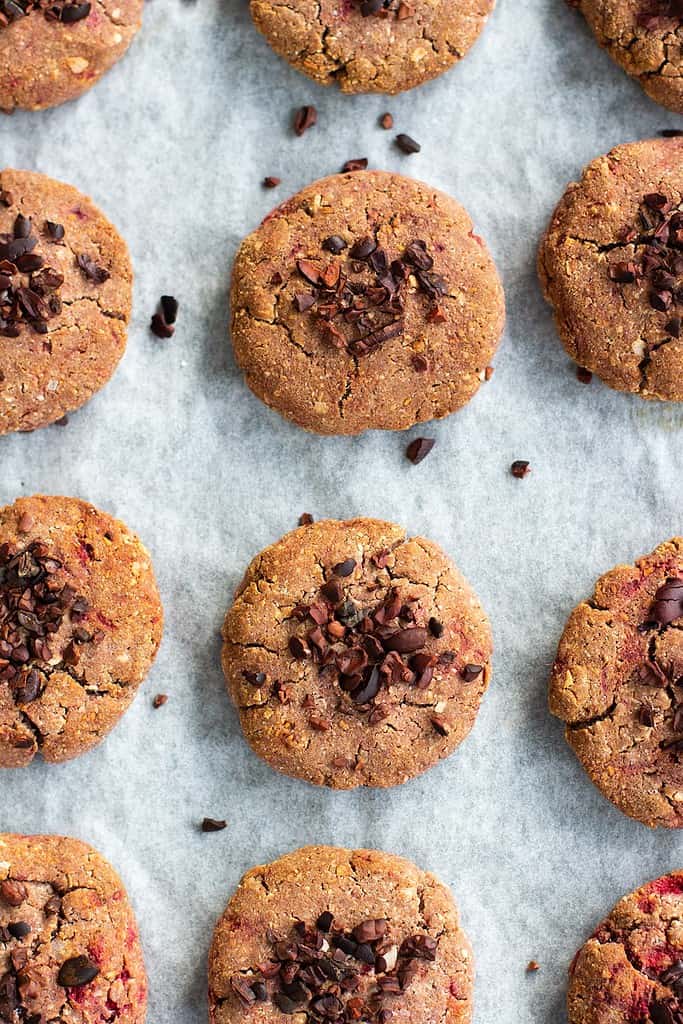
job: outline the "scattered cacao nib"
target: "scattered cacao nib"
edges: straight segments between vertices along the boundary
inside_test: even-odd
[[[387,112],[381,116],[380,121],[380,126],[385,130],[391,130],[394,125],[394,119],[391,113]]]
[[[354,172],[367,169],[368,163],[368,158],[356,158],[346,161],[342,168],[342,173]]]
[[[408,445],[406,449],[406,456],[410,462],[416,465],[423,461],[433,448],[436,442],[436,438],[424,437],[419,437],[412,440]]]
[[[45,222],[45,230],[50,240],[56,242],[63,240],[65,236],[65,229],[61,224],[47,220]]]
[[[87,279],[95,284],[101,284],[107,281],[111,275],[107,269],[100,266],[89,256],[84,253],[77,255],[77,265]]]
[[[66,988],[77,987],[91,983],[100,973],[99,967],[87,955],[81,955],[69,959],[62,964],[58,973],[57,981],[60,986]]]
[[[34,11],[41,11],[48,21],[70,24],[86,19],[90,14],[92,6],[90,2],[79,2],[79,0],[0,0],[0,30],[28,15]]]
[[[664,129],[659,131],[659,135],[665,138],[670,138],[679,137],[683,136],[683,129]]]
[[[433,727],[438,734],[445,737],[449,735],[451,730],[450,726],[444,717],[440,715],[436,714],[432,715],[430,720]]]
[[[485,368],[484,373],[484,377],[485,381],[490,381],[494,373],[495,368],[490,365]]]
[[[654,621],[661,626],[669,625],[677,619],[683,617],[683,577],[668,579],[666,583],[657,590],[651,612]]]
[[[397,135],[395,141],[397,146],[404,154],[409,155],[415,154],[421,152],[421,145],[411,137],[406,134],[402,133]]]
[[[483,666],[475,664],[466,664],[460,673],[465,682],[472,682],[478,678],[483,671]]]
[[[649,31],[655,31],[666,27],[666,23],[673,19],[683,22],[683,0],[644,0],[641,5],[636,18],[637,25]]]
[[[281,183],[281,178],[273,176],[268,176],[264,178],[262,183],[264,188],[271,189],[278,187]]]
[[[531,471],[530,463],[525,460],[517,460],[512,463],[510,471],[514,477],[521,479],[527,476]]]
[[[317,109],[311,105],[307,105],[298,109],[295,114],[294,121],[294,130],[296,135],[300,137],[309,129],[317,124]]]
[[[168,702],[168,695],[159,693],[155,696],[152,703],[154,709],[159,709],[163,706]]]
[[[150,327],[153,333],[158,337],[162,339],[168,339],[173,336],[179,308],[179,303],[173,296],[167,295],[162,295],[159,302],[157,309],[151,320]]]
[[[593,375],[591,371],[583,367],[579,366],[576,371],[576,375],[579,382],[583,384],[590,384],[592,381]]]
[[[530,973],[537,972],[540,968],[540,964],[535,960],[531,960],[527,965],[526,970]]]
[[[411,357],[411,362],[414,369],[419,373],[426,372],[429,368],[429,363],[426,357],[420,353],[414,353]]]
[[[26,922],[21,921],[17,922],[13,922],[7,925],[7,930],[12,937],[19,940],[28,936],[31,932],[31,926]]]
[[[15,218],[12,234],[0,233],[0,336],[17,338],[25,324],[37,333],[45,335],[48,331],[48,322],[61,312],[62,306],[59,291],[64,282],[63,276],[55,269],[47,265],[43,256],[36,250],[38,239],[34,232],[31,220],[20,214]]]
[[[205,833],[212,833],[221,831],[227,828],[227,820],[216,819],[205,817],[202,822],[201,827],[201,831]]]
[[[655,717],[653,709],[646,705],[641,705],[638,710],[637,717],[640,724],[646,727],[652,727],[655,723]]]
[[[442,623],[434,617],[430,617],[428,624],[428,627],[431,635],[438,639],[443,635],[444,629],[443,623]]]

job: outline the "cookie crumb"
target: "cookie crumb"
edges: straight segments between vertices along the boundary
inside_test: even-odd
[[[511,474],[517,479],[521,479],[527,476],[531,471],[530,463],[525,460],[517,460],[512,463],[510,470]]]

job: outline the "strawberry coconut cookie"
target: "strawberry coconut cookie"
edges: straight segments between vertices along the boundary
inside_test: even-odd
[[[568,994],[568,1024],[681,1024],[683,1016],[683,872],[677,871],[649,883],[622,898],[577,954],[571,967]]]
[[[5,1024],[67,1024],[102,1024],[115,1021],[119,1024],[143,1024],[146,1014],[147,982],[136,922],[121,881],[112,868],[95,850],[78,840],[56,836],[27,836],[0,834],[0,1023]]]

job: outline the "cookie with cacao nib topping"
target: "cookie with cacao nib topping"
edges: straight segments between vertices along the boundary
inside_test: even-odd
[[[0,0],[0,109],[10,112],[16,108],[37,110],[55,106],[77,97],[89,89],[124,55],[141,26],[143,0]]]
[[[416,423],[445,416],[466,404],[479,388],[498,343],[504,324],[504,299],[496,269],[482,239],[474,233],[469,216],[455,200],[422,183],[389,172],[361,171],[328,177],[308,187],[274,211],[241,246],[234,266],[232,290],[232,340],[236,358],[251,389],[261,400],[303,428],[323,434],[355,434],[370,428],[405,429]]]
[[[271,0],[251,0],[251,12],[255,23],[275,52],[297,69],[323,85],[337,84],[346,93],[400,93],[438,76],[464,57],[483,29],[494,5],[494,0],[348,0],[342,3],[332,0],[314,3],[309,0],[294,0],[286,7]]]
[[[621,565],[599,578],[592,597],[578,605],[571,614],[561,639],[550,682],[550,711],[566,723],[566,738],[596,786],[623,812],[651,827],[683,828],[683,538],[674,538],[632,565]]]
[[[126,243],[90,199],[72,187],[33,172],[6,170],[0,172],[0,433],[27,431],[52,423],[84,404],[108,382],[125,350],[131,306],[132,271]]]
[[[279,772],[340,790],[361,786],[388,787],[405,782],[447,757],[470,732],[490,677],[491,630],[476,595],[439,546],[421,537],[409,538],[401,527],[371,518],[346,521],[325,520],[294,530],[256,557],[249,567],[224,621],[222,662],[229,690],[239,713],[244,735],[256,753]]]
[[[565,349],[580,366],[597,374],[610,387],[649,399],[683,401],[683,138],[666,138],[621,145],[591,163],[584,171],[580,182],[570,184],[554,213],[539,252],[539,272],[545,296],[554,308],[556,324]]]
[[[623,897],[574,957],[569,973],[568,1012],[569,1024],[681,1024],[683,1016],[683,871],[674,871],[647,884]]]
[[[242,879],[215,930],[209,958],[209,1010],[212,1024],[238,1024],[256,1019],[262,1024],[275,1024],[288,1019],[294,1024],[316,1021],[417,1024],[470,1024],[474,959],[450,891],[434,877],[403,858],[373,850],[350,850],[320,846],[300,849],[272,863],[251,869]]]
[[[149,556],[139,540],[124,524],[77,498],[36,496],[22,499],[0,510],[0,767],[24,766],[40,754],[48,763],[70,760],[99,743],[115,725],[131,703],[156,654],[161,637],[163,613]]]
[[[93,1024],[116,1020],[120,1024],[143,1024],[146,1015],[147,981],[137,925],[121,880],[106,860],[92,848],[79,840],[52,835],[27,836],[0,833],[0,1020],[5,1024],[29,1024],[33,1022],[74,1022]]]
[[[621,67],[638,81],[644,90],[653,100],[678,113],[683,113],[683,59],[680,41],[683,28],[683,0],[577,0],[576,4],[582,12],[600,44]]]

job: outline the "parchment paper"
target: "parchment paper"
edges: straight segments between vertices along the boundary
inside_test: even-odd
[[[273,54],[251,25],[246,0],[150,0],[142,33],[127,57],[87,96],[55,111],[0,119],[0,165],[38,169],[91,193],[128,239],[136,271],[135,311],[127,353],[112,383],[65,426],[0,441],[0,500],[38,492],[80,495],[128,522],[151,548],[168,618],[160,657],[131,710],[104,744],[72,764],[0,773],[0,830],[68,833],[91,841],[124,876],[141,925],[151,984],[150,1024],[197,1024],[206,1020],[205,961],[214,923],[244,870],[308,842],[377,847],[408,856],[452,885],[477,957],[476,1024],[555,1024],[564,1020],[565,974],[574,951],[619,896],[654,876],[683,865],[682,836],[650,831],[624,817],[594,790],[546,709],[547,675],[566,616],[603,571],[646,552],[681,529],[683,407],[649,403],[577,381],[540,295],[534,266],[537,241],[557,199],[586,162],[620,142],[646,137],[682,121],[655,105],[598,49],[579,15],[559,0],[502,0],[483,37],[464,62],[434,83],[397,98],[348,97],[316,87]],[[275,202],[360,155],[374,167],[403,171],[450,192],[466,205],[499,264],[506,286],[509,321],[492,380],[464,411],[426,429],[348,439],[318,439],[290,426],[251,396],[234,364],[226,335],[228,274],[235,247]],[[474,731],[456,754],[427,775],[393,791],[334,794],[279,776],[249,752],[223,688],[217,634],[231,594],[252,555],[292,527],[303,510],[320,517],[383,516],[440,542],[474,583],[492,620],[496,642],[494,678]],[[182,303],[176,336],[164,344],[148,333],[148,322],[159,295],[170,291]],[[404,157],[376,121],[385,110],[422,144],[422,154]],[[422,432],[438,438],[436,449],[418,468],[404,460],[406,440]],[[319,124],[300,140],[291,135],[291,112],[305,102],[319,107]],[[226,832],[201,836],[196,826],[205,814],[230,820]],[[509,476],[509,464],[529,458],[534,471],[522,482]],[[284,179],[276,193],[260,188],[264,174]],[[170,694],[168,705],[155,712],[150,704],[158,691]],[[532,957],[543,966],[535,976],[524,973]]]

